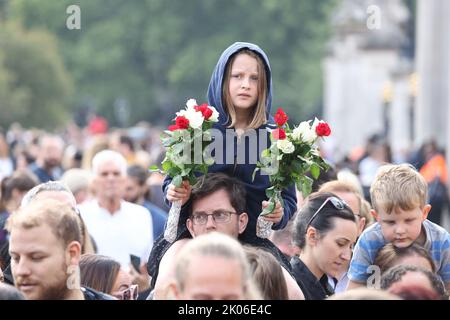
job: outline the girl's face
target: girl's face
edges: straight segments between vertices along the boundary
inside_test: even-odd
[[[249,113],[256,104],[258,99],[258,84],[259,80],[258,67],[258,63],[256,59],[244,53],[242,53],[237,55],[231,67],[231,73],[229,81],[229,94],[236,111],[236,114],[242,114]]]
[[[316,262],[317,266],[323,273],[336,277],[340,276],[344,268],[350,260],[352,255],[352,249],[355,242],[356,242],[358,230],[356,222],[340,218],[334,218],[334,228],[330,230],[316,242],[312,249],[312,254]]]

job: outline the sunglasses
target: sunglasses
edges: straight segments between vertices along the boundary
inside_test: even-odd
[[[312,216],[308,222],[306,226],[306,231],[310,225],[318,214],[323,208],[327,203],[331,202],[335,208],[335,209],[340,210],[341,210],[345,209],[346,205],[346,203],[342,200],[336,197],[328,197],[322,204],[315,212]]]
[[[137,300],[138,296],[138,286],[139,285],[135,284],[121,291],[114,293],[113,296],[120,300]]]

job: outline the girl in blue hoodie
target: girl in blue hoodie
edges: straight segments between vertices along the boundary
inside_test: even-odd
[[[267,175],[262,175],[258,172],[253,181],[252,176],[261,152],[269,142],[269,133],[266,128],[277,128],[270,113],[272,100],[272,86],[271,71],[269,61],[263,50],[251,43],[237,42],[226,49],[222,54],[213,72],[208,89],[208,103],[216,108],[219,113],[219,121],[215,126],[222,134],[214,138],[224,138],[222,159],[216,149],[215,158],[216,163],[209,168],[209,172],[222,172],[239,179],[245,184],[247,191],[247,212],[249,216],[249,223],[242,237],[246,240],[256,244],[261,241],[256,236],[256,224],[259,214],[268,204],[265,189],[271,186]],[[272,229],[283,229],[296,210],[296,198],[294,185],[282,192],[284,207],[278,202],[272,213],[263,218],[274,223]],[[167,176],[163,186],[167,200],[171,202],[181,200],[185,205],[189,199],[191,188],[187,180],[179,189],[170,183],[171,179]],[[252,134],[256,133],[256,139],[242,138],[248,133],[253,129]]]
[[[219,111],[219,121],[214,127],[220,134],[212,137],[216,139],[223,139],[223,150],[215,150],[215,164],[209,167],[209,172],[222,172],[241,180],[247,189],[246,209],[249,219],[246,229],[239,237],[240,242],[260,247],[264,247],[274,255],[287,271],[291,271],[291,266],[288,259],[270,240],[256,237],[256,225],[259,214],[267,204],[265,191],[270,185],[268,176],[257,173],[253,180],[252,175],[262,150],[266,148],[269,141],[269,133],[267,129],[276,127],[270,114],[272,99],[272,88],[271,71],[267,55],[257,46],[250,43],[237,42],[226,49],[222,54],[213,72],[208,90],[208,103]],[[168,203],[181,200],[183,204],[179,221],[176,240],[192,237],[185,224],[189,213],[189,199],[192,187],[185,181],[180,189],[171,184],[171,177],[166,177],[163,188]],[[284,208],[278,203],[274,211],[264,218],[274,223],[272,229],[283,229],[296,211],[296,200],[295,189],[293,185],[282,192]],[[159,263],[171,244],[161,235],[155,242],[147,265],[148,271],[152,278],[151,287],[154,287],[159,271]],[[253,129],[258,132],[256,141],[243,137]]]

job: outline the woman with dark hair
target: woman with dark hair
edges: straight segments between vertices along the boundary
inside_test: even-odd
[[[301,255],[292,257],[291,264],[294,275],[307,300],[323,300],[334,293],[327,281],[327,275],[335,277],[342,271],[342,266],[351,259],[353,245],[357,238],[358,228],[354,214],[345,202],[333,194],[326,192],[318,192],[310,195],[294,221],[293,243],[301,249]]]
[[[136,300],[138,292],[137,285],[132,285],[131,278],[129,274],[120,267],[120,263],[109,257],[95,254],[85,254],[81,256],[80,263],[81,285],[85,286],[104,293],[109,294],[121,300]]]

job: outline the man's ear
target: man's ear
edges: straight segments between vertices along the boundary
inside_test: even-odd
[[[162,297],[162,299],[167,300],[181,300],[180,294],[181,294],[177,285],[174,281],[171,281],[169,285],[167,287],[165,291],[164,297]]]
[[[79,263],[81,255],[81,244],[77,241],[73,241],[68,244],[66,251],[66,261],[68,265],[79,265]]]
[[[239,234],[242,234],[245,230],[247,226],[248,222],[248,214],[244,212],[239,215],[238,225],[239,223]]]
[[[422,221],[426,220],[429,213],[432,207],[430,204],[426,204],[422,210]]]
[[[186,221],[186,225],[188,230],[189,230],[190,233],[192,238],[195,238],[195,234],[193,228],[193,223],[191,219],[189,217]]]
[[[377,212],[373,209],[372,210],[371,208],[370,213],[375,220],[376,221],[378,222],[379,220],[379,216]]]
[[[366,223],[366,219],[365,217],[361,217],[360,215],[359,222],[359,227],[358,225],[359,231],[358,229],[359,233],[360,235],[364,230]]]

